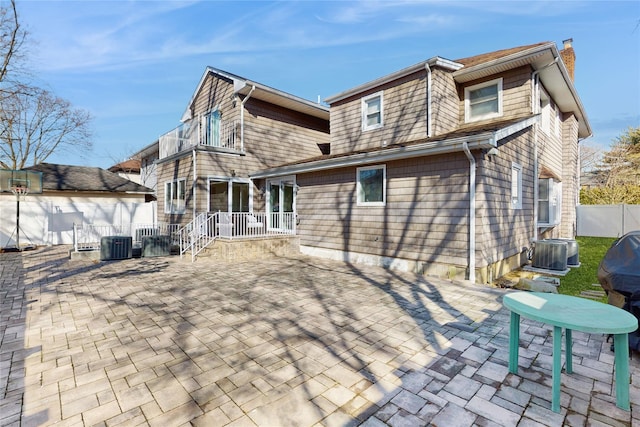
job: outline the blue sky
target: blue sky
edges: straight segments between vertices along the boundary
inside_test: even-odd
[[[585,143],[607,149],[612,139],[630,126],[640,126],[640,1],[500,1],[496,2],[400,1],[232,1],[44,1],[16,0],[20,17],[30,34],[29,61],[39,83],[93,115],[93,152],[55,154],[48,162],[106,167],[124,159],[176,126],[206,67],[213,66],[313,101],[321,99],[435,56],[456,59],[500,49],[552,40],[561,48],[563,39],[572,38],[576,56],[576,85],[595,133]]]

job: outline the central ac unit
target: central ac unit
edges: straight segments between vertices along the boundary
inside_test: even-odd
[[[534,267],[543,269],[563,271],[567,269],[567,242],[555,240],[542,240],[537,242],[536,241],[532,265]]]

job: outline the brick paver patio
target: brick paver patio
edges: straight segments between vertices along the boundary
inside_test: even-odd
[[[612,355],[603,336],[574,333],[574,374],[562,376],[562,410],[559,415],[550,411],[551,383],[551,327],[523,320],[519,376],[507,373],[509,313],[501,305],[503,290],[306,257],[215,264],[203,259],[193,264],[171,257],[134,259],[114,262],[69,261],[66,247],[50,247],[27,252],[0,254],[0,393],[0,426],[76,425],[229,426],[400,426],[587,425],[640,426],[640,354],[631,359],[631,413],[615,407]]]

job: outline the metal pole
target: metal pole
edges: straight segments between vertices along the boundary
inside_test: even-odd
[[[19,220],[20,214],[20,199],[18,195],[16,195],[16,243],[16,247],[19,252],[20,248],[20,244],[19,242],[20,230]]]

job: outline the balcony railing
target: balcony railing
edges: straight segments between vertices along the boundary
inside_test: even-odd
[[[163,135],[159,138],[159,156],[161,159],[183,151],[191,150],[194,146],[205,146],[226,149],[236,151],[242,151],[243,147],[242,148],[239,136],[239,122],[235,120],[220,120],[218,124],[208,131],[196,121],[192,120],[183,124],[167,133]]]

